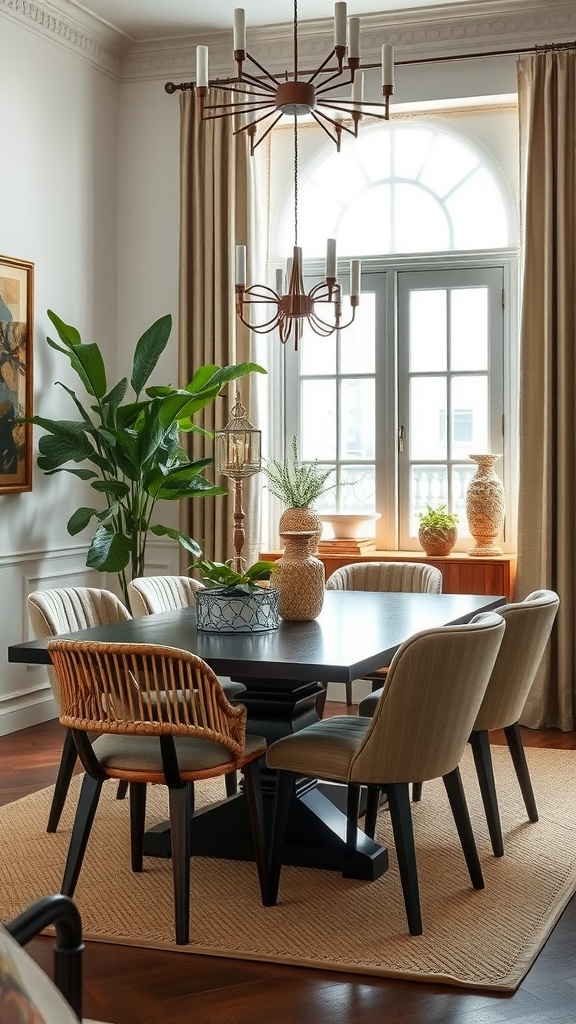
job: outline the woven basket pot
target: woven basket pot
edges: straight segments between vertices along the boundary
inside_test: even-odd
[[[318,551],[318,545],[323,529],[323,525],[318,514],[309,508],[299,507],[292,507],[284,510],[279,521],[279,534],[286,532],[312,532],[313,535],[309,543],[309,550],[313,555]]]
[[[457,539],[457,530],[456,526],[443,528],[430,526],[425,528],[421,526],[418,535],[419,541],[426,554],[430,556],[446,556],[452,551]]]

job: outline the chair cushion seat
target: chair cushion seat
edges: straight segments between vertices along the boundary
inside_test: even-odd
[[[96,755],[105,771],[125,771],[162,773],[162,762],[159,737],[106,734],[100,736],[93,744]],[[182,776],[228,764],[234,760],[229,751],[222,745],[211,740],[179,738],[175,736],[174,743]],[[260,750],[263,754],[267,746],[265,739],[259,736],[247,735],[245,752],[247,756],[254,755]]]
[[[341,716],[321,720],[305,729],[277,741],[268,748],[267,763],[271,768],[296,771],[301,775],[336,781],[347,781],[351,762],[363,740],[366,732],[371,723],[370,719],[353,716]]]

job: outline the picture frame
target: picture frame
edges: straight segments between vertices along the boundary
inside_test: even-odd
[[[21,418],[32,415],[32,407],[34,264],[28,261],[0,255],[0,495],[32,490],[32,424],[20,422]]]

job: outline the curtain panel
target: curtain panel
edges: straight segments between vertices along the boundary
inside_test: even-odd
[[[207,364],[225,365],[252,359],[250,333],[236,321],[234,299],[235,243],[250,244],[252,237],[252,172],[246,133],[233,134],[233,118],[226,117],[203,121],[195,90],[188,90],[180,95],[181,144],[180,148],[179,373],[181,385],[189,382],[197,368]],[[201,545],[205,557],[221,562],[232,556],[232,514],[233,498],[227,497],[199,498],[181,503],[180,527]],[[225,426],[235,399],[236,385],[231,384],[227,395],[220,398],[195,419],[199,425],[212,432]],[[214,457],[213,438],[194,433],[187,436],[193,459]],[[250,378],[239,381],[243,402],[250,418]],[[210,93],[210,103],[228,103],[230,95],[215,88]],[[211,466],[204,474],[220,485],[229,486],[229,481],[215,478]],[[191,558],[184,551],[180,566],[185,573]],[[246,520],[247,531],[257,526],[257,516]]]
[[[576,177],[576,50],[560,50],[534,54],[518,61],[523,237],[523,266],[520,358],[518,556],[517,597],[522,600],[530,591],[545,587],[559,592],[560,608],[551,641],[520,721],[531,728],[557,727],[564,730],[576,729],[576,400],[576,226],[575,203]]]

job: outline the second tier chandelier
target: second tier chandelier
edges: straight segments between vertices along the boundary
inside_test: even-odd
[[[236,246],[236,311],[241,322],[257,333],[269,333],[277,328],[282,343],[292,337],[296,348],[307,323],[316,334],[327,336],[352,324],[359,302],[361,269],[359,260],[350,261],[350,316],[342,323],[342,290],[337,278],[336,241],[328,238],[325,278],[306,293],[302,273],[302,250],[298,244],[298,117],[309,116],[331,137],[339,152],[343,131],[357,138],[360,121],[368,109],[371,117],[388,120],[390,98],[394,91],[394,55],[392,44],[382,44],[382,103],[364,102],[364,69],[376,66],[362,63],[360,49],[360,18],[347,16],[347,3],[337,2],[334,9],[334,46],[316,69],[302,70],[299,65],[297,0],[293,2],[293,49],[292,70],[279,75],[269,71],[248,52],[246,42],[245,10],[239,7],[234,13],[233,55],[238,70],[235,78],[209,80],[208,46],[199,45],[196,49],[196,90],[203,120],[241,115],[233,133],[247,132],[251,154],[284,116],[292,117],[294,127],[294,248],[285,273],[277,270],[275,290],[266,285],[246,285],[246,246]],[[211,85],[236,97],[229,102],[212,104],[207,102]],[[254,307],[268,306],[274,312],[260,323],[253,321]],[[191,87],[187,82],[179,86],[169,82],[165,87],[168,92]],[[350,98],[344,98],[334,93],[350,86]],[[325,314],[318,311],[320,304],[331,309]]]

